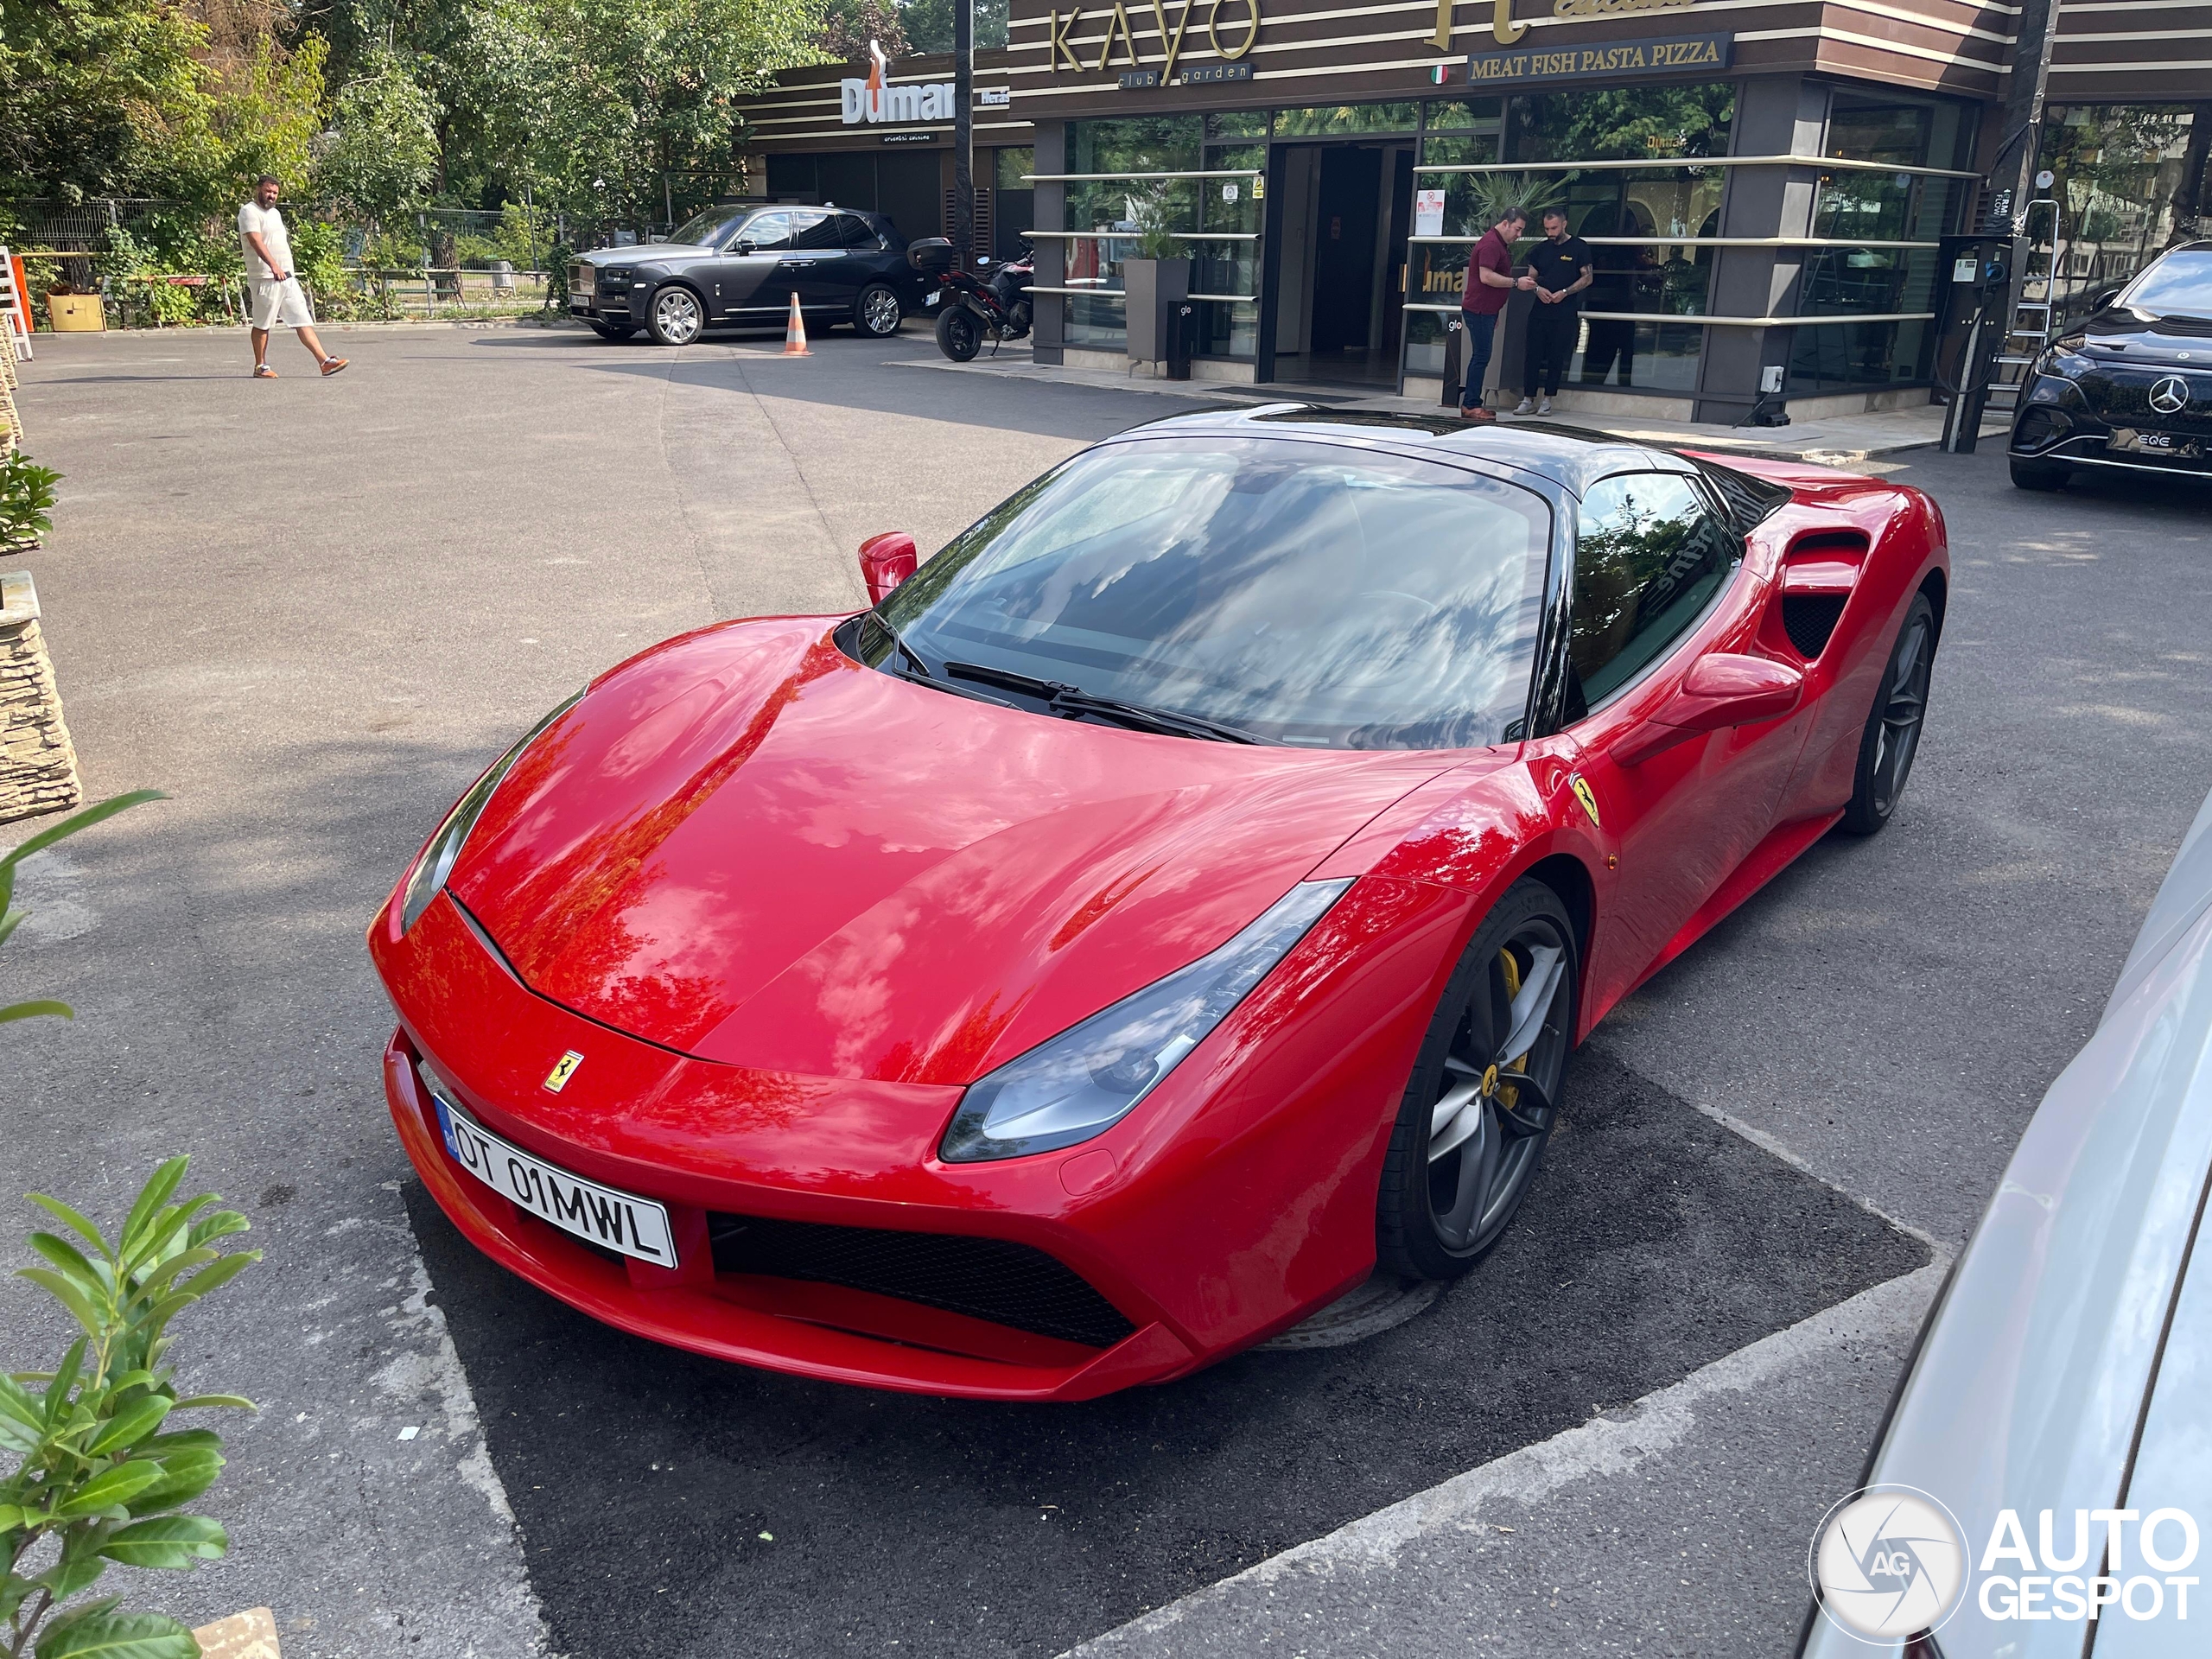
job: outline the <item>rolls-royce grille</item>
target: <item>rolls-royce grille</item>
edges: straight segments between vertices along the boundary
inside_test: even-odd
[[[1082,1277],[1043,1250],[1005,1240],[793,1222],[709,1212],[709,1232],[715,1269],[836,1285],[909,1301],[1102,1350],[1132,1334],[1135,1325]]]

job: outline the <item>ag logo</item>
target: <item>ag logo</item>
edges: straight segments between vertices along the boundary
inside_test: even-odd
[[[1969,1565],[1961,1530],[1948,1510],[1927,1493],[1904,1485],[1884,1485],[1865,1489],[1833,1507],[1816,1531],[1809,1567],[1823,1615],[1854,1637],[1872,1641],[1893,1641],[1938,1628],[1962,1601]]]
[[[2158,380],[2151,389],[2148,400],[2152,411],[2164,415],[2172,415],[2179,412],[2187,407],[2190,400],[2189,387],[2185,380],[2178,375],[2169,375]]]
[[[561,1056],[547,1076],[542,1086],[549,1092],[560,1093],[582,1062],[584,1057],[576,1051],[567,1051]]]
[[[1593,827],[1602,827],[1599,810],[1593,791],[1581,774],[1574,773],[1569,779],[1570,788],[1589,818]]]

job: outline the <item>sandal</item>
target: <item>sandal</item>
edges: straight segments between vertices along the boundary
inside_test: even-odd
[[[276,372],[265,364],[256,365],[251,378],[277,378]]]
[[[333,375],[345,369],[348,365],[348,359],[334,357],[324,359],[321,366],[321,372],[325,378]]]

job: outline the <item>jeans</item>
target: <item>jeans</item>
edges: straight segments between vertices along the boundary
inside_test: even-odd
[[[1541,390],[1547,397],[1558,391],[1563,372],[1579,339],[1580,308],[1566,303],[1538,303],[1530,309],[1526,336],[1523,385],[1524,395],[1534,398]]]
[[[1478,314],[1462,309],[1464,385],[1459,400],[1462,409],[1472,409],[1481,405],[1483,387],[1494,346],[1497,315]]]

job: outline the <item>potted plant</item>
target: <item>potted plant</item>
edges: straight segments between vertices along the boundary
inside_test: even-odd
[[[55,332],[100,332],[105,329],[102,302],[98,293],[82,293],[64,279],[53,284],[46,296],[49,326]]]
[[[1187,378],[1187,353],[1181,334],[1189,291],[1192,261],[1182,254],[1180,238],[1167,227],[1172,210],[1168,191],[1157,188],[1151,194],[1129,199],[1128,213],[1137,227],[1137,255],[1122,262],[1126,302],[1128,356],[1134,361],[1166,364],[1169,378]]]
[[[0,455],[0,553],[11,554],[33,550],[41,545],[40,538],[52,529],[50,512],[56,500],[54,486],[62,476],[52,469],[37,465],[18,449]]]

